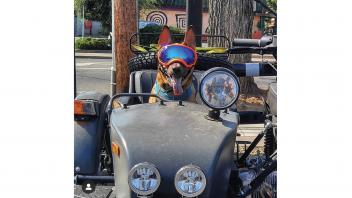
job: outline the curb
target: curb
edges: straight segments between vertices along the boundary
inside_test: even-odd
[[[112,57],[112,52],[108,50],[75,50],[74,56],[77,58],[84,58],[101,59],[111,59]]]
[[[75,58],[83,58],[98,59],[110,59],[113,57],[111,56],[97,56],[91,55],[93,56],[87,55],[83,55],[85,56],[79,55],[75,55]]]
[[[87,50],[79,49],[75,49],[75,53],[112,53],[112,50]]]

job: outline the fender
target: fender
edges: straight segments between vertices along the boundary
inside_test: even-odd
[[[76,99],[83,100],[93,100],[95,104],[95,108],[98,114],[94,116],[79,116],[75,115],[74,128],[74,173],[82,175],[96,175],[98,171],[99,163],[99,156],[102,143],[103,135],[106,130],[105,127],[105,122],[107,114],[105,112],[106,107],[109,101],[110,95],[93,92],[87,92],[77,96]]]
[[[230,174],[234,164],[233,154],[237,128],[239,121],[238,113],[230,111],[220,113],[220,120],[212,120],[205,117],[208,112],[208,108],[203,105],[187,102],[182,102],[182,106],[177,102],[167,102],[162,105],[157,103],[132,105],[125,108],[114,109],[111,114],[110,121],[110,133],[111,141],[119,145],[120,151],[118,155],[114,154],[113,159],[115,183],[115,188],[118,189],[117,193],[117,197],[122,197],[137,198],[136,194],[130,190],[128,182],[128,174],[132,167],[138,163],[147,162],[154,164],[160,172],[161,182],[157,192],[154,193],[155,197],[165,197],[172,198],[181,197],[177,192],[174,183],[174,178],[177,171],[182,167],[186,165],[193,164],[199,166],[203,171],[207,179],[207,186],[204,192],[199,196],[200,198],[219,197],[226,197],[229,183]]]
[[[267,96],[267,100],[266,102],[270,110],[271,114],[276,115],[277,115],[277,83],[275,82],[276,83],[271,83],[269,86],[269,90]]]

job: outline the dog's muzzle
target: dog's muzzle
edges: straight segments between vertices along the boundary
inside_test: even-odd
[[[161,73],[165,76],[171,89],[165,90],[168,94],[169,93],[173,91],[174,95],[180,95],[182,94],[184,89],[185,89],[190,85],[186,85],[187,79],[191,76],[194,69],[193,67],[190,69],[188,71],[186,75],[178,77],[179,76],[175,73],[174,75],[170,76],[167,71],[167,68],[166,68],[161,65],[159,65],[159,69]],[[179,72],[183,73],[181,71]],[[179,69],[181,70],[181,68]]]

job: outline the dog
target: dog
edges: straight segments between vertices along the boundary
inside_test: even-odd
[[[158,69],[155,83],[153,86],[151,93],[157,95],[166,100],[180,100],[194,102],[196,101],[196,90],[193,84],[193,73],[195,64],[197,60],[198,56],[195,50],[196,47],[195,34],[190,26],[185,33],[184,40],[182,43],[176,43],[172,44],[170,30],[168,26],[164,26],[159,37],[157,57],[158,61]],[[149,97],[149,103],[154,103],[158,101],[156,97]]]

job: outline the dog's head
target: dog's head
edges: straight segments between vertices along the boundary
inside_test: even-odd
[[[163,77],[160,77],[162,82],[161,86],[167,86],[172,88],[174,95],[180,95],[183,93],[183,89],[190,84],[192,78],[192,74],[195,64],[197,60],[197,54],[195,51],[196,44],[195,41],[195,35],[191,27],[187,30],[185,34],[184,41],[180,43],[171,44],[171,34],[169,28],[166,26],[164,26],[159,38],[158,44],[159,48],[157,55],[158,59],[159,69]]]

